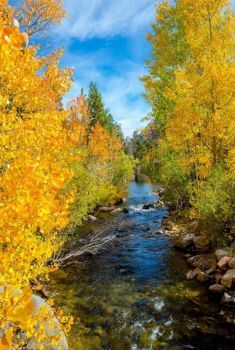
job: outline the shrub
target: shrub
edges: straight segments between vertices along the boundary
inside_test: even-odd
[[[207,232],[215,245],[226,245],[233,241],[235,234],[235,178],[234,174],[230,173],[221,167],[219,167],[213,171],[207,181],[199,184],[198,188],[193,188],[191,203],[193,207],[192,212],[193,217],[198,219],[200,227]]]

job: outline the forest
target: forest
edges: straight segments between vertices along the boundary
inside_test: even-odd
[[[217,254],[213,272],[195,265],[193,278],[217,287],[224,296],[230,296],[228,304],[234,306],[235,268],[235,64],[234,13],[229,0],[182,0],[157,2],[153,22],[146,36],[151,51],[145,62],[145,74],[139,78],[144,88],[144,98],[150,108],[143,127],[127,138],[115,116],[107,107],[98,84],[93,80],[66,103],[66,97],[73,85],[74,70],[61,64],[64,54],[59,42],[53,50],[47,49],[47,41],[52,27],[59,24],[68,17],[62,0],[24,0],[16,1],[0,0],[0,279],[0,350],[31,349],[74,350],[129,349],[183,349],[181,339],[190,340],[194,349],[216,349],[216,336],[211,341],[211,347],[199,336],[196,341],[188,319],[185,335],[179,328],[168,329],[175,311],[182,325],[186,322],[179,310],[174,310],[178,302],[188,307],[194,297],[214,315],[220,307],[204,300],[204,287],[183,287],[185,266],[181,252],[174,252],[167,235],[158,242],[166,217],[197,234],[183,252],[189,260],[201,253]],[[104,251],[99,252],[92,268],[92,257],[84,268],[84,261],[68,267],[59,266],[67,248],[92,242],[91,232],[103,232],[103,224],[111,232],[113,244]],[[216,333],[222,343],[220,349],[231,350],[233,329],[222,328],[213,320],[210,324],[213,330],[205,329],[204,317],[192,316],[200,332],[210,338]],[[157,275],[155,263],[168,267],[170,276],[174,275],[173,269],[178,265],[177,280],[161,285],[164,276]],[[133,183],[133,176],[141,177],[140,173],[148,177],[147,183]],[[162,255],[172,255],[168,263],[158,260]],[[156,325],[153,320],[161,320],[159,313],[170,318]],[[235,324],[233,309],[230,319],[229,327]],[[74,282],[68,284],[72,273]],[[74,287],[75,276],[80,276]],[[82,296],[79,300],[78,293],[80,287]],[[98,276],[92,277],[96,268]],[[143,316],[143,322],[137,318]]]

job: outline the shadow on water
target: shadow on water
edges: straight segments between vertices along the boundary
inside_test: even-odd
[[[109,224],[114,220],[122,223],[122,228],[119,232],[113,244],[103,253],[85,262],[74,264],[54,273],[50,286],[51,291],[55,294],[54,298],[63,309],[74,316],[75,323],[69,337],[70,346],[72,350],[95,350],[103,349],[110,350],[187,349],[217,349],[230,350],[234,348],[234,341],[233,330],[219,324],[216,319],[219,308],[209,302],[204,288],[191,282],[183,281],[187,268],[181,254],[173,248],[167,236],[155,234],[161,225],[163,216],[167,215],[166,208],[158,209],[142,210],[142,204],[156,201],[157,197],[153,192],[151,184],[146,182],[131,182],[129,190],[129,195],[126,205],[130,211],[127,215],[123,213],[114,218],[109,218],[101,224]]]

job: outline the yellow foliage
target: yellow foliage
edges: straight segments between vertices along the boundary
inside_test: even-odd
[[[66,16],[66,12],[63,7],[63,0],[23,0],[19,6],[15,8],[14,15],[16,17],[27,33],[30,38],[33,35],[41,32],[45,32],[51,24],[56,23],[60,23]]]
[[[195,168],[199,178],[206,178],[214,166],[222,162],[227,162],[231,152],[233,152],[235,141],[235,101],[234,97],[235,73],[234,55],[235,49],[234,34],[234,17],[231,11],[227,10],[228,1],[202,1],[181,0],[180,3],[182,7],[184,16],[184,27],[186,38],[190,51],[190,55],[183,68],[179,66],[175,72],[175,82],[173,87],[166,90],[166,96],[175,101],[174,116],[166,125],[166,135],[168,142],[179,152],[179,159],[185,172],[189,173]]]
[[[46,275],[50,270],[46,263],[61,245],[57,232],[68,223],[69,205],[74,199],[73,189],[66,191],[66,182],[74,176],[70,165],[77,157],[70,151],[74,144],[65,126],[68,115],[64,112],[57,112],[58,103],[61,97],[68,89],[70,85],[70,70],[59,70],[58,63],[62,53],[56,52],[49,56],[42,58],[36,57],[36,47],[26,47],[25,37],[19,30],[17,26],[9,25],[7,13],[11,10],[6,6],[0,13],[0,124],[1,128],[0,137],[0,165],[1,173],[0,196],[0,286],[2,291],[0,295],[0,326],[5,335],[1,340],[0,348],[9,348],[17,328],[24,330],[29,338],[35,335],[35,323],[31,295],[30,282],[42,274]]]
[[[150,114],[150,127],[156,129],[158,136],[156,146],[153,140],[149,139],[150,149],[145,160],[152,175],[157,181],[161,181],[166,190],[165,195],[166,199],[173,202],[179,208],[192,207],[191,212],[201,226],[206,228],[207,232],[211,229],[212,236],[216,236],[216,229],[224,235],[230,225],[231,237],[234,230],[234,209],[232,202],[234,195],[235,151],[235,95],[234,91],[235,81],[235,42],[234,38],[235,26],[234,13],[231,7],[231,1],[225,0],[178,0],[173,3],[169,1],[163,1],[157,6],[156,17],[156,23],[152,25],[153,32],[146,37],[152,46],[152,52],[147,64],[150,73],[142,78],[146,91],[146,96],[152,107],[152,114]],[[211,221],[214,225],[207,225]]]
[[[42,29],[42,23],[59,22],[65,14],[62,8],[62,2],[53,0],[26,0],[22,6],[14,10],[2,0],[0,6],[0,182],[0,328],[4,335],[0,340],[0,349],[21,349],[30,338],[34,338],[38,344],[42,344],[46,337],[42,321],[50,322],[53,315],[47,310],[42,309],[37,316],[33,311],[31,286],[39,277],[48,278],[49,273],[58,267],[49,264],[53,256],[62,245],[63,241],[59,233],[69,222],[71,206],[77,198],[83,203],[77,185],[77,168],[82,169],[81,174],[91,171],[94,181],[98,179],[107,192],[116,193],[117,189],[112,183],[112,168],[122,152],[123,145],[116,134],[111,134],[97,123],[90,134],[87,129],[88,111],[86,100],[81,96],[71,105],[67,111],[59,110],[61,99],[70,87],[72,70],[59,68],[59,61],[63,53],[56,50],[50,55],[43,57],[37,56],[37,46],[27,46],[28,37]],[[66,333],[70,329],[72,322],[71,318],[55,310],[56,315],[61,323],[61,327]],[[23,28],[28,29],[35,16],[39,18],[36,26],[26,34],[21,32],[17,21],[11,17],[14,12]],[[101,195],[94,200],[88,191],[83,211],[87,214],[92,203],[96,204]],[[17,338],[20,330],[25,333],[27,339]],[[58,343],[58,336],[54,335],[51,340],[52,345]],[[40,290],[41,286],[37,282],[34,290]],[[85,179],[80,187],[84,187]]]

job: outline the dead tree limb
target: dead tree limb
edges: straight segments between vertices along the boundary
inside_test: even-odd
[[[96,255],[100,252],[117,237],[117,234],[123,226],[119,223],[113,222],[108,225],[106,224],[102,227],[88,235],[83,244],[74,249],[70,252],[63,256],[60,256],[53,260],[53,263],[61,265],[64,265],[74,260],[78,260],[82,256],[86,254]]]

